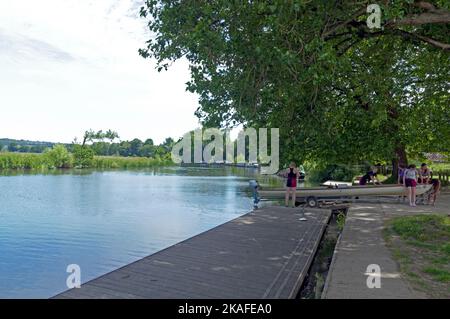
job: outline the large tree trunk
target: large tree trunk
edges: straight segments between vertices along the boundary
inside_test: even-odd
[[[407,165],[407,156],[405,146],[402,142],[394,140],[396,145],[394,151],[395,154],[392,160],[393,171],[392,174],[393,178],[398,179],[398,173],[400,164],[404,167],[408,166]],[[389,130],[389,134],[396,136],[399,130],[399,125],[398,123],[400,115],[395,106],[391,105],[388,109],[388,115],[391,120],[390,123],[391,125]]]
[[[395,158],[393,158],[392,162],[393,168],[393,172],[392,174],[397,180],[398,176],[398,171],[400,164],[404,167],[406,167],[408,163],[407,158],[407,156],[404,145],[400,144],[396,146],[395,151]]]

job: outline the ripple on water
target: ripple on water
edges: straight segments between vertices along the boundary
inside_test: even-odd
[[[100,172],[82,175],[65,174],[59,175],[21,175],[0,177],[0,246],[0,298],[8,297],[15,298],[23,297],[38,298],[49,297],[66,289],[67,265],[74,263],[80,265],[84,282],[153,253],[244,214],[251,209],[251,201],[246,192],[248,176],[235,176],[229,172],[222,173],[215,171],[208,176],[208,170],[189,169],[173,169],[150,172]]]

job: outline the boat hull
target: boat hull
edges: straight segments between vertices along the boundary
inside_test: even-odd
[[[377,186],[355,186],[339,188],[297,188],[296,193],[296,197],[321,197],[325,198],[332,197],[365,196],[402,196],[405,192],[405,187],[398,185],[381,185]],[[285,194],[285,189],[268,189],[266,190],[260,190],[259,195],[263,198],[284,198]],[[421,195],[431,190],[432,185],[417,185],[416,192],[417,195]]]

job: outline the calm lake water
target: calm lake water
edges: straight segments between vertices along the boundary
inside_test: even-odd
[[[248,192],[248,179],[256,177],[253,170],[226,168],[222,169],[192,168],[165,168],[145,171],[74,172],[52,174],[17,174],[13,176],[0,176],[0,298],[46,298],[66,290],[67,264],[78,264],[81,268],[81,278],[84,282],[193,236],[248,212],[252,209],[252,201]]]

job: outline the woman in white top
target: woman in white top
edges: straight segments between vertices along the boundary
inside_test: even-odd
[[[410,206],[416,206],[415,201],[416,203],[416,188],[418,176],[418,173],[414,164],[412,164],[408,166],[408,167],[404,172],[403,179],[403,183],[408,190],[408,196],[410,204]]]

